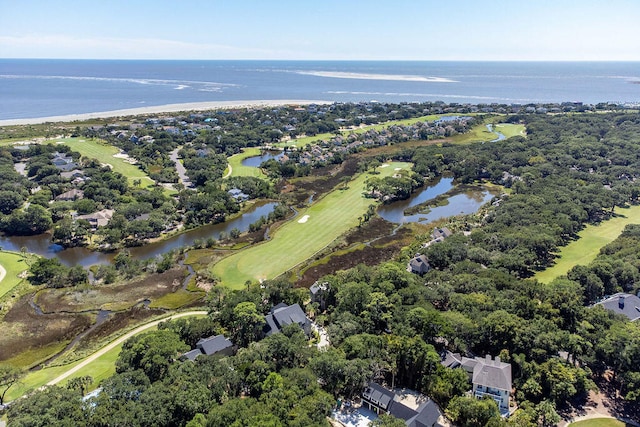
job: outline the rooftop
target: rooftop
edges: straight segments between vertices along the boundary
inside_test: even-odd
[[[640,297],[631,294],[621,293],[617,293],[595,304],[603,306],[606,309],[625,316],[631,321],[634,321],[640,318]]]

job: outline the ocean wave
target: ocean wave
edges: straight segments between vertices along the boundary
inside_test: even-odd
[[[386,96],[409,97],[430,97],[458,99],[472,99],[476,100],[499,101],[522,102],[534,102],[533,100],[525,99],[518,99],[503,97],[484,96],[476,95],[445,94],[427,93],[417,93],[409,92],[405,93],[399,92],[386,92],[364,91],[327,91],[326,94],[353,95],[368,95]]]
[[[299,70],[294,72],[297,74],[331,78],[348,79],[373,80],[399,81],[416,82],[443,83],[456,83],[457,81],[442,77],[425,76],[415,75],[405,75],[383,74],[366,73],[346,72],[320,71],[307,71]]]
[[[129,83],[144,85],[172,86],[176,89],[184,89],[196,85],[200,86],[221,88],[228,87],[234,87],[239,86],[235,84],[201,81],[180,80],[162,79],[132,78],[99,77],[91,76],[74,76],[52,75],[22,75],[0,74],[0,79],[17,79],[60,80],[91,81]]]

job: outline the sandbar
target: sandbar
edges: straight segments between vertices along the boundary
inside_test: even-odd
[[[44,117],[12,119],[8,119],[0,120],[0,126],[39,124],[51,122],[65,122],[82,121],[97,118],[108,118],[163,113],[190,111],[197,111],[261,107],[270,107],[290,105],[328,104],[333,103],[329,101],[309,100],[240,100],[238,101],[215,101],[171,104],[155,106],[148,106],[117,110]]]

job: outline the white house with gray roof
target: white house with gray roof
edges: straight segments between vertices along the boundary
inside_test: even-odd
[[[446,352],[442,359],[442,364],[447,367],[454,368],[460,367],[466,371],[473,385],[472,392],[476,398],[480,398],[488,396],[495,400],[502,415],[508,415],[510,412],[510,395],[512,387],[512,382],[511,365],[501,361],[499,355],[493,359],[489,354],[484,358],[479,357],[469,358],[456,353]]]

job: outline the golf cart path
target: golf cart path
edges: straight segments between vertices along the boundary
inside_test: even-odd
[[[77,365],[71,368],[56,378],[48,382],[47,385],[54,385],[62,381],[75,373],[81,369],[128,339],[137,334],[151,328],[157,326],[160,322],[164,322],[173,319],[184,317],[200,315],[206,315],[208,311],[191,311],[189,312],[177,313],[177,314],[161,319],[145,324],[129,332],[103,347]]]

